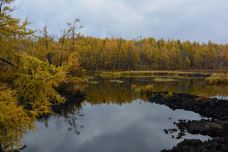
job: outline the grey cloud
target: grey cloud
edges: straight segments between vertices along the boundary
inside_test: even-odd
[[[136,38],[140,36],[170,39],[193,40],[206,42],[206,41],[210,40],[221,43],[227,43],[228,39],[227,37],[228,33],[226,29],[228,22],[228,8],[227,10],[228,0],[190,0],[192,1],[186,0],[63,0],[17,0],[17,5],[21,4],[19,9],[15,13],[16,16],[24,18],[28,17],[32,23],[32,28],[41,28],[46,25],[48,26],[51,33],[59,34],[59,31],[65,27],[67,22],[74,20],[77,17],[81,19],[81,23],[86,27],[82,31],[83,35],[88,35],[100,37],[113,37]]]

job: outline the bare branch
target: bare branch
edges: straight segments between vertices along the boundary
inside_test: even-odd
[[[1,60],[2,62],[7,64],[15,68],[17,67],[11,62],[3,58],[0,58],[0,62]]]

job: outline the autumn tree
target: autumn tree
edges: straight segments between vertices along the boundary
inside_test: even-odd
[[[14,150],[15,145],[17,150],[19,149],[20,141],[22,134],[27,132],[29,129],[33,128],[33,124],[34,118],[30,112],[24,110],[23,107],[19,106],[17,100],[15,91],[11,90],[6,84],[0,83],[0,151],[3,149],[7,151],[8,150]]]
[[[13,10],[10,6],[14,0],[0,0],[0,62],[4,63],[4,65],[14,66],[10,60],[13,58],[13,54],[15,53],[14,47],[15,49],[15,43],[14,43],[16,39],[25,37],[27,35],[33,33],[33,31],[28,29],[27,30],[28,20],[25,20],[25,21],[21,23],[20,20],[11,16],[11,13]],[[2,64],[1,67],[3,66]]]
[[[28,23],[27,19],[25,22],[21,23],[19,19],[13,18],[11,15],[12,10],[10,4],[14,1],[10,0],[4,0],[0,1],[1,6],[0,23],[0,61],[1,70],[0,77],[1,77],[0,82],[4,82],[10,87],[14,88],[17,96],[16,100],[27,109],[33,111],[36,115],[40,115],[45,114],[51,111],[51,105],[53,104],[62,102],[64,99],[57,93],[56,89],[65,78],[65,67],[57,68],[51,64],[51,60],[48,61],[49,65],[44,61],[38,59],[29,55],[24,52],[18,52],[14,44],[15,39],[19,40],[26,37],[28,35],[32,35],[33,31],[27,28]],[[48,30],[44,29],[44,43],[43,45],[46,51],[46,52],[50,50],[50,46],[47,31]]]
[[[72,43],[72,48],[70,49],[75,50],[75,44],[76,38],[80,36],[80,32],[78,32],[78,29],[82,28],[84,26],[79,25],[80,21],[78,18],[76,19],[71,23],[68,23],[68,31],[67,31],[71,39]]]

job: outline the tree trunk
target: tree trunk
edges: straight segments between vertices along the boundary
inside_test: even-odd
[[[60,60],[60,67],[61,67],[63,63],[62,64],[63,58],[63,51],[62,49]]]
[[[74,51],[75,47],[75,27],[73,27],[72,36],[73,46],[72,50]]]

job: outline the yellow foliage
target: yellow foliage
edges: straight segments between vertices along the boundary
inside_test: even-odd
[[[15,96],[15,92],[10,89],[4,84],[0,83],[0,141],[4,146],[6,148],[9,146],[18,144],[22,134],[26,132],[33,127],[33,119],[34,117],[28,114],[22,107],[17,105],[17,101]]]
[[[68,73],[70,73],[72,75],[78,74],[78,73],[80,69],[80,67],[78,57],[78,53],[76,52],[72,53],[71,54],[69,57],[67,66],[68,68]]]
[[[51,105],[54,103],[62,103],[64,100],[59,94],[56,90],[56,89],[60,84],[62,82],[65,80],[65,69],[63,68],[57,68],[37,59],[33,57],[24,55],[18,64],[19,65],[19,69],[17,73],[16,72],[17,77],[14,82],[17,92],[23,104],[25,104],[40,115],[41,114],[45,114],[51,112]]]

